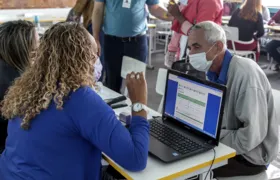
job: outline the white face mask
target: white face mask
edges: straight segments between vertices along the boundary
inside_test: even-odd
[[[205,52],[189,55],[190,63],[195,69],[199,71],[206,72],[209,70],[212,65],[213,61],[216,57],[216,56],[210,61],[207,60],[206,55],[213,47],[215,45],[213,45],[206,54]]]

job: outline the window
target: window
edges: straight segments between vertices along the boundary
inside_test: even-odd
[[[270,7],[280,7],[280,1],[278,0],[263,0],[262,4],[263,2],[263,5]]]

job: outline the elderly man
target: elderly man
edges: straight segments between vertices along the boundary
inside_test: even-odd
[[[173,17],[169,16],[166,10],[159,6],[159,0],[95,0],[95,5],[93,15],[93,22],[94,36],[96,41],[99,46],[99,54],[100,52],[99,34],[105,11],[104,26],[104,31],[105,35],[104,42],[104,53],[106,72],[106,86],[115,91],[119,92],[122,83],[121,72],[122,60],[123,56],[128,56],[143,62],[146,61],[148,50],[147,45],[148,45],[146,36],[147,26],[146,12],[145,5],[147,5],[150,13],[159,19],[169,21],[173,20]]]
[[[226,49],[226,38],[225,33],[220,26],[210,21],[206,21],[195,25],[192,29],[189,36],[188,47],[190,51],[190,62],[197,70],[206,72],[209,80],[227,86],[227,91],[224,117],[222,125],[221,138],[221,142],[233,148],[237,151],[237,155],[234,159],[230,160],[228,165],[214,171],[216,177],[227,177],[253,175],[258,174],[266,170],[266,166],[275,158],[278,151],[278,125],[274,107],[274,103],[270,84],[265,74],[253,60],[233,55]]]

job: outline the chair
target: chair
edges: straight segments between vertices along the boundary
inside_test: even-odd
[[[167,51],[169,40],[170,36],[171,38],[172,32],[170,28],[171,28],[171,22],[159,22],[158,24],[157,22],[156,33],[157,36],[156,43],[160,44],[164,44],[164,53],[168,52]],[[163,37],[164,37],[164,40],[160,39]]]
[[[244,45],[248,44],[248,45],[253,43],[254,41],[254,39],[248,42],[243,41],[239,41],[239,29],[236,27],[222,26],[226,34],[227,40],[232,42],[232,49],[229,49],[230,52],[237,55],[245,57],[249,57],[249,55],[253,55],[253,58],[256,62],[256,52],[250,50],[246,51],[242,50],[236,50],[235,43],[244,44]]]
[[[123,59],[121,71],[121,77],[124,79],[126,79],[127,74],[133,72],[137,73],[139,72],[143,72],[145,75],[146,69],[146,64],[136,59],[130,57],[124,56],[123,55]],[[128,95],[127,88],[125,88],[125,90],[124,95],[126,96]]]
[[[167,69],[160,68],[158,72],[157,80],[156,85],[156,92],[157,94],[162,95],[161,101],[159,106],[158,108],[158,112],[161,113],[162,113],[163,109],[163,103],[165,92],[166,81],[167,75]]]
[[[270,63],[267,68],[268,69],[270,69],[271,70],[273,65],[274,59],[271,57],[270,56],[267,52],[267,59]],[[280,47],[276,49],[278,50],[277,51],[280,53]]]

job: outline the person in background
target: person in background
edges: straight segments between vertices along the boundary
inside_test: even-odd
[[[229,160],[228,165],[214,170],[214,176],[218,178],[223,177],[248,176],[265,172],[266,166],[272,162],[277,156],[278,150],[278,126],[271,86],[265,74],[256,62],[243,57],[233,55],[226,49],[226,36],[222,27],[210,21],[206,21],[195,25],[190,32],[188,43],[190,63],[198,70],[206,73],[209,80],[213,82],[218,83],[227,87],[227,92],[225,102],[225,110],[223,118],[220,142],[236,150],[237,156]]]
[[[260,55],[260,51],[258,43],[258,38],[262,37],[264,34],[264,26],[262,14],[262,5],[261,0],[246,0],[241,7],[236,10],[233,14],[229,22],[228,26],[235,27],[237,27],[239,31],[239,40],[241,41],[248,42],[252,41],[253,42],[249,44],[235,43],[236,50],[242,50],[255,51],[256,53],[256,59],[258,60]],[[231,41],[228,41],[228,49],[233,49]]]
[[[146,166],[148,156],[149,136],[149,124],[147,120],[147,112],[143,108],[147,103],[147,86],[143,73],[132,73],[127,75],[127,85],[129,96],[133,104],[132,109],[132,119],[128,131],[116,117],[115,113],[101,98],[93,89],[95,81],[92,75],[94,70],[94,64],[97,58],[97,46],[94,39],[81,24],[70,22],[62,22],[54,25],[43,34],[40,45],[33,59],[35,63],[23,73],[9,90],[3,102],[2,113],[5,118],[9,120],[8,134],[6,147],[0,158],[0,179],[12,180],[33,179],[50,179],[54,180],[69,179],[86,179],[101,180],[101,157],[103,152],[121,166],[131,171],[142,171]]]
[[[268,24],[274,26],[275,25],[279,25],[280,23],[280,9],[271,19]]]
[[[266,6],[262,5],[262,12],[263,20],[264,24],[268,24],[269,20],[271,19],[270,12],[269,8]]]
[[[123,56],[128,56],[143,62],[146,62],[148,51],[147,45],[148,45],[146,36],[147,26],[147,22],[145,6],[147,3],[150,14],[162,20],[172,21],[173,17],[169,16],[167,11],[160,6],[159,5],[159,0],[138,0],[130,1],[122,0],[124,1],[116,0],[95,0],[95,5],[93,15],[93,23],[94,36],[97,42],[98,48],[98,55],[100,55],[101,50],[100,41],[98,35],[101,29],[101,25],[103,22],[104,13],[105,11],[104,26],[104,31],[105,35],[104,42],[104,53],[106,73],[106,86],[115,91],[119,92],[122,84],[121,72],[122,60]]]
[[[171,40],[168,46],[168,51],[165,57],[165,65],[170,68],[175,61],[181,59],[186,50],[187,40],[187,35],[189,30],[194,24],[208,20],[220,24],[222,23],[223,5],[221,0],[188,0],[189,1],[183,0],[180,1],[180,5],[176,4],[174,0],[171,0],[168,9],[169,13],[175,18],[171,29],[175,32],[174,33],[171,38]]]
[[[277,63],[274,68],[275,71],[279,71],[280,69],[280,41],[276,40],[274,40],[270,41],[266,46],[266,49],[269,54]],[[280,9],[271,19],[268,24],[272,26],[280,25]]]
[[[31,63],[29,57],[34,49],[37,47],[39,40],[39,36],[35,29],[35,27],[32,22],[19,20],[20,21],[12,21],[6,22],[0,25],[0,101],[2,101],[4,97],[5,93],[14,80],[20,76],[26,69]],[[5,147],[5,143],[7,135],[7,129],[8,121],[4,119],[4,118],[0,116],[0,155]]]
[[[83,18],[83,24],[90,34],[93,34],[92,21],[92,17],[94,6],[94,0],[77,0],[75,5],[70,11],[67,17],[66,21],[68,22],[70,21],[80,23],[81,19],[82,16]],[[98,67],[100,67],[100,65],[104,66],[104,56],[102,52],[100,55],[100,57],[97,61]],[[101,46],[103,47],[104,43],[104,34],[102,30],[101,30],[99,34],[99,38]],[[101,76],[98,78],[102,81],[104,73],[101,69]],[[101,65],[100,63],[99,61],[101,61]]]

